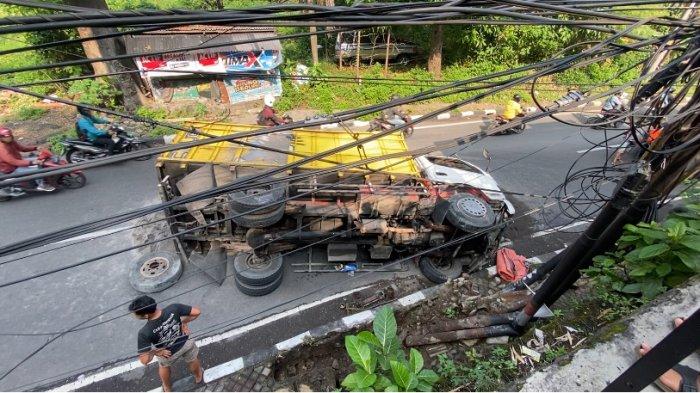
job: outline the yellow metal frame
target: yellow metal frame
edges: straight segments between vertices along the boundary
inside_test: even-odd
[[[164,153],[156,159],[159,164],[167,162],[178,163],[184,166],[191,163],[210,163],[231,166],[244,165],[242,166],[264,167],[277,166],[268,162],[256,162],[246,161],[241,159],[249,148],[227,142],[219,142],[191,148]],[[342,164],[350,164],[371,157],[379,157],[409,151],[403,133],[397,132],[356,147],[350,148],[324,158],[326,160]],[[347,132],[339,131],[297,129],[291,132],[293,137],[289,147],[290,151],[307,156],[311,156],[354,141],[354,137]],[[362,167],[347,169],[350,171],[371,169],[394,175],[414,176],[419,177],[420,173],[414,162],[406,157],[400,157],[391,159],[381,160]],[[256,125],[250,125],[226,123],[186,122],[185,127],[192,127],[217,137],[261,129]],[[208,138],[199,135],[178,131],[172,143],[181,143]],[[332,162],[313,161],[300,167],[302,169],[325,169],[335,166]],[[287,163],[293,163],[303,159],[297,156],[287,155]],[[372,135],[368,132],[359,132],[354,134],[357,138],[362,139]],[[245,137],[242,141],[253,142],[254,137]]]

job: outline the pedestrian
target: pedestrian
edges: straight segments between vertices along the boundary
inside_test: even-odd
[[[188,323],[199,317],[201,312],[198,308],[182,304],[171,304],[162,309],[158,308],[155,300],[149,296],[143,295],[135,299],[129,306],[129,311],[138,319],[147,320],[146,324],[138,331],[138,347],[139,359],[142,364],[147,365],[155,355],[159,364],[159,375],[162,381],[163,391],[172,391],[170,366],[180,359],[185,361],[197,384],[203,382],[203,371],[198,355],[198,348],[193,340],[189,338],[190,332]]]

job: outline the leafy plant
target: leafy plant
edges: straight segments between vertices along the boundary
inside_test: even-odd
[[[389,392],[408,391],[430,391],[439,378],[434,371],[423,368],[424,360],[420,352],[412,348],[407,359],[396,334],[397,330],[397,324],[391,308],[383,307],[377,314],[373,322],[373,332],[365,331],[360,332],[356,335],[349,335],[345,337],[345,346],[348,354],[355,366],[356,371],[346,376],[342,382],[342,386],[352,391],[385,391]]]
[[[83,79],[71,82],[68,92],[74,99],[87,104],[111,108],[115,107],[117,104],[117,98],[121,93],[113,86],[109,83],[102,80]]]
[[[59,142],[69,138],[75,137],[74,131],[64,131],[66,132],[57,133],[52,135],[48,137],[47,142],[49,149],[54,153],[58,155],[62,155],[65,150],[64,146]]]
[[[567,352],[567,348],[563,346],[556,346],[558,347],[551,348],[545,351],[544,352],[542,356],[543,356],[543,361],[546,363],[551,363],[557,358],[566,354]]]
[[[47,111],[46,109],[37,107],[29,106],[21,106],[15,113],[14,111],[13,117],[21,121],[32,120],[37,119],[44,115]]]
[[[454,307],[448,307],[443,310],[443,314],[444,313],[446,317],[451,319],[456,317],[457,315],[457,309]]]
[[[144,106],[139,106],[136,111],[136,115],[142,117],[149,119],[158,120],[162,120],[166,118],[168,114],[166,109],[158,107]]]
[[[439,355],[438,360],[439,361],[438,372],[443,379],[452,387],[464,387],[476,391],[491,391],[496,390],[503,381],[515,377],[517,370],[517,366],[510,358],[508,350],[502,347],[496,347],[491,351],[490,356],[486,357],[482,356],[474,349],[465,352],[467,361],[463,363],[458,363],[448,357],[444,354]]]
[[[618,241],[616,251],[595,257],[593,266],[585,271],[588,276],[593,278],[597,285],[627,294],[640,294],[646,298],[652,298],[670,288],[678,285],[694,274],[700,273],[700,203],[691,200],[682,211],[673,212],[662,224],[656,222],[625,226],[623,234]]]

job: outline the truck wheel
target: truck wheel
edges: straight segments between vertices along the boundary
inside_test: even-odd
[[[456,227],[466,232],[474,232],[485,228],[493,224],[495,220],[495,214],[491,206],[480,198],[467,194],[460,193],[452,196],[449,200],[449,206],[447,210],[446,217],[449,222]]]
[[[239,213],[245,213],[248,211],[265,206],[271,205],[269,209],[262,209],[252,214],[259,214],[274,211],[278,205],[272,205],[285,198],[287,190],[287,183],[278,183],[267,186],[262,186],[244,190],[236,191],[229,194],[231,200],[230,204],[233,211]],[[244,179],[246,177],[238,179]]]
[[[243,227],[250,228],[265,228],[275,224],[281,220],[285,212],[285,205],[283,204],[277,206],[276,210],[267,213],[257,214],[249,214],[241,216],[233,215],[235,216],[230,219],[237,224]]]
[[[268,284],[259,286],[254,286],[245,284],[240,281],[236,275],[235,280],[235,284],[238,289],[244,294],[250,296],[263,296],[268,294],[272,292],[280,286],[284,275],[280,275],[276,280]]]
[[[131,266],[129,277],[130,284],[136,290],[140,292],[147,293],[160,292],[173,285],[178,281],[183,271],[183,265],[179,256],[173,253],[164,251],[159,251],[146,254]]]
[[[277,280],[283,273],[283,259],[280,253],[276,253],[262,260],[252,254],[240,252],[234,256],[234,267],[236,279],[242,283],[251,286],[264,286]]]
[[[457,262],[452,258],[436,258],[424,256],[419,259],[419,267],[422,273],[431,281],[438,284],[447,282],[450,279],[456,279],[462,274],[462,264]]]

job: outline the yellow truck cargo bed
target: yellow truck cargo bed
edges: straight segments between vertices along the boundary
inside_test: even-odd
[[[167,152],[158,157],[158,163],[179,163],[183,165],[198,163],[209,163],[233,166],[260,167],[276,167],[289,163],[297,162],[301,157],[246,147],[228,142],[220,142],[192,148]],[[293,131],[288,131],[265,135],[243,138],[241,141],[309,156],[355,141],[351,135],[343,131],[334,131],[298,129]],[[324,158],[326,162],[316,160],[301,166],[300,169],[323,169],[333,167],[333,162],[348,164],[372,157],[378,157],[409,150],[402,134],[398,132],[367,143],[359,147],[350,148]],[[186,122],[185,126],[194,128],[215,136],[224,136],[259,129],[258,125],[249,125],[226,123],[196,122]],[[377,161],[369,165],[370,169],[398,175],[421,176],[413,160],[405,157]],[[208,138],[199,135],[178,131],[172,143],[179,143]],[[360,132],[356,135],[361,139],[372,135],[367,132]],[[364,165],[360,170],[367,169]]]

